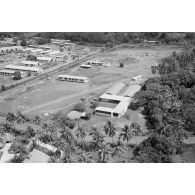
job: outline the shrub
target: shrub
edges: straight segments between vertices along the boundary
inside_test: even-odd
[[[23,77],[21,77],[21,72],[19,71],[15,71],[13,75],[14,76],[13,79],[15,80],[19,80]]]
[[[30,126],[28,126],[26,131],[25,134],[27,138],[30,138],[35,136],[35,130]]]
[[[120,62],[119,67],[123,68],[124,67],[124,63],[122,62]]]
[[[27,57],[27,60],[32,61],[37,61],[37,57],[31,54],[30,53]]]
[[[86,109],[85,104],[80,102],[81,103],[77,103],[73,108],[73,110],[80,112],[84,112]]]
[[[30,77],[31,76],[31,72],[29,71],[28,70],[27,76]]]
[[[5,85],[1,85],[1,91],[5,91],[6,89]]]
[[[130,120],[130,115],[129,114],[125,114],[124,117],[128,120]]]
[[[100,103],[96,101],[92,101],[94,102],[91,102],[90,108],[93,109],[97,108],[100,104]]]
[[[87,112],[89,113],[85,113],[87,114],[83,117],[81,118],[88,120],[92,117],[92,113],[91,112]]]

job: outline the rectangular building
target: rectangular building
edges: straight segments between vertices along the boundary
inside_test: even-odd
[[[130,80],[135,81],[139,81],[143,79],[143,76],[141,75],[139,75],[134,77]]]
[[[15,71],[13,70],[3,69],[5,70],[0,70],[0,75],[8,76],[12,76],[13,75]]]
[[[88,61],[84,64],[88,65],[97,66],[103,66],[103,62],[97,61]]]
[[[80,65],[81,68],[91,68],[91,65],[81,64],[83,65]]]
[[[35,73],[40,73],[44,70],[38,67],[33,67],[23,66],[11,65],[7,65],[5,68],[9,70],[13,70],[24,71],[29,71]]]
[[[141,88],[141,86],[139,85],[130,85],[122,95],[125,97],[133,97],[135,93],[139,91]]]
[[[74,82],[83,83],[87,83],[89,81],[88,78],[88,77],[75,76],[71,75],[58,75],[57,78],[57,80],[63,81]]]
[[[37,57],[37,60],[42,61],[51,62],[53,59],[49,57]]]
[[[123,83],[118,83],[114,85],[105,92],[105,94],[115,95],[126,85]]]
[[[41,65],[39,62],[31,61],[23,61],[20,63],[24,66],[33,67],[37,67]]]

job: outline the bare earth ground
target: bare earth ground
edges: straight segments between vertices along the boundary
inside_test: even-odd
[[[111,66],[109,67],[93,67],[89,69],[84,69],[77,67],[73,69],[65,72],[72,75],[88,76],[90,80],[89,84],[84,84],[63,82],[59,82],[55,80],[55,74],[51,80],[44,80],[35,82],[33,85],[31,84],[27,86],[21,86],[12,90],[12,92],[8,94],[5,93],[3,97],[0,96],[0,112],[16,111],[20,110],[26,113],[35,113],[42,114],[45,112],[53,112],[61,110],[59,109],[68,110],[74,103],[79,101],[80,97],[87,95],[94,97],[104,92],[105,89],[109,87],[115,82],[117,82],[121,79],[129,79],[134,76],[141,74],[146,78],[151,77],[152,75],[150,69],[151,65],[157,65],[159,60],[163,57],[170,55],[174,51],[180,51],[181,49],[172,48],[161,46],[157,47],[151,48],[125,48],[114,51],[107,54],[102,55],[102,57],[97,59],[107,62],[110,62]],[[125,65],[123,69],[119,67],[119,62],[123,61]]]

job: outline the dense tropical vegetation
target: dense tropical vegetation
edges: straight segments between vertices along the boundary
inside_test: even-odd
[[[181,53],[174,53],[170,56],[162,59],[158,66],[153,66],[151,71],[159,76],[148,79],[141,89],[135,96],[135,100],[131,105],[132,108],[137,109],[141,109],[147,120],[147,126],[151,133],[150,137],[137,147],[134,152],[135,158],[141,162],[172,162],[172,157],[177,154],[180,154],[184,148],[183,139],[189,136],[195,134],[195,75],[194,71],[195,67],[194,61],[195,57],[195,49],[189,49]]]

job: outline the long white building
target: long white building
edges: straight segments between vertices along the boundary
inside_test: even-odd
[[[88,78],[88,77],[75,76],[71,75],[58,75],[57,78],[57,80],[63,81],[74,82],[83,83],[87,83],[89,81]]]
[[[31,67],[25,66],[11,65],[6,65],[5,69],[6,68],[8,70],[12,70],[25,71],[29,71],[35,73],[40,73],[44,70],[38,67]]]
[[[104,93],[106,94],[115,95],[126,85],[123,83],[118,83],[116,84],[115,84]]]
[[[115,104],[117,105],[113,108],[105,107],[100,106],[95,109],[95,114],[100,115],[112,117],[120,117],[124,115],[127,110],[130,103],[134,94],[140,90],[142,86],[138,85],[131,85],[126,89],[124,83],[120,83],[116,84],[109,89],[103,94],[99,97],[99,101],[101,102],[105,102]],[[121,94],[123,95],[117,95],[119,91],[121,91],[126,90]]]
[[[20,63],[24,66],[33,67],[39,67],[41,65],[40,62],[30,61],[23,61]]]
[[[53,58],[47,57],[37,57],[38,62],[39,61],[43,61],[50,62],[54,59]]]
[[[103,66],[103,62],[97,61],[88,61],[84,64],[88,65],[97,66]]]
[[[95,109],[95,113],[99,115],[107,116],[112,117],[120,117],[124,115],[127,110],[131,100],[131,98],[124,97],[118,96],[120,97],[115,96],[115,99],[113,96],[111,103],[116,102],[114,103],[118,102],[118,103],[115,108],[102,107],[98,107]],[[118,100],[121,99],[120,101]]]

